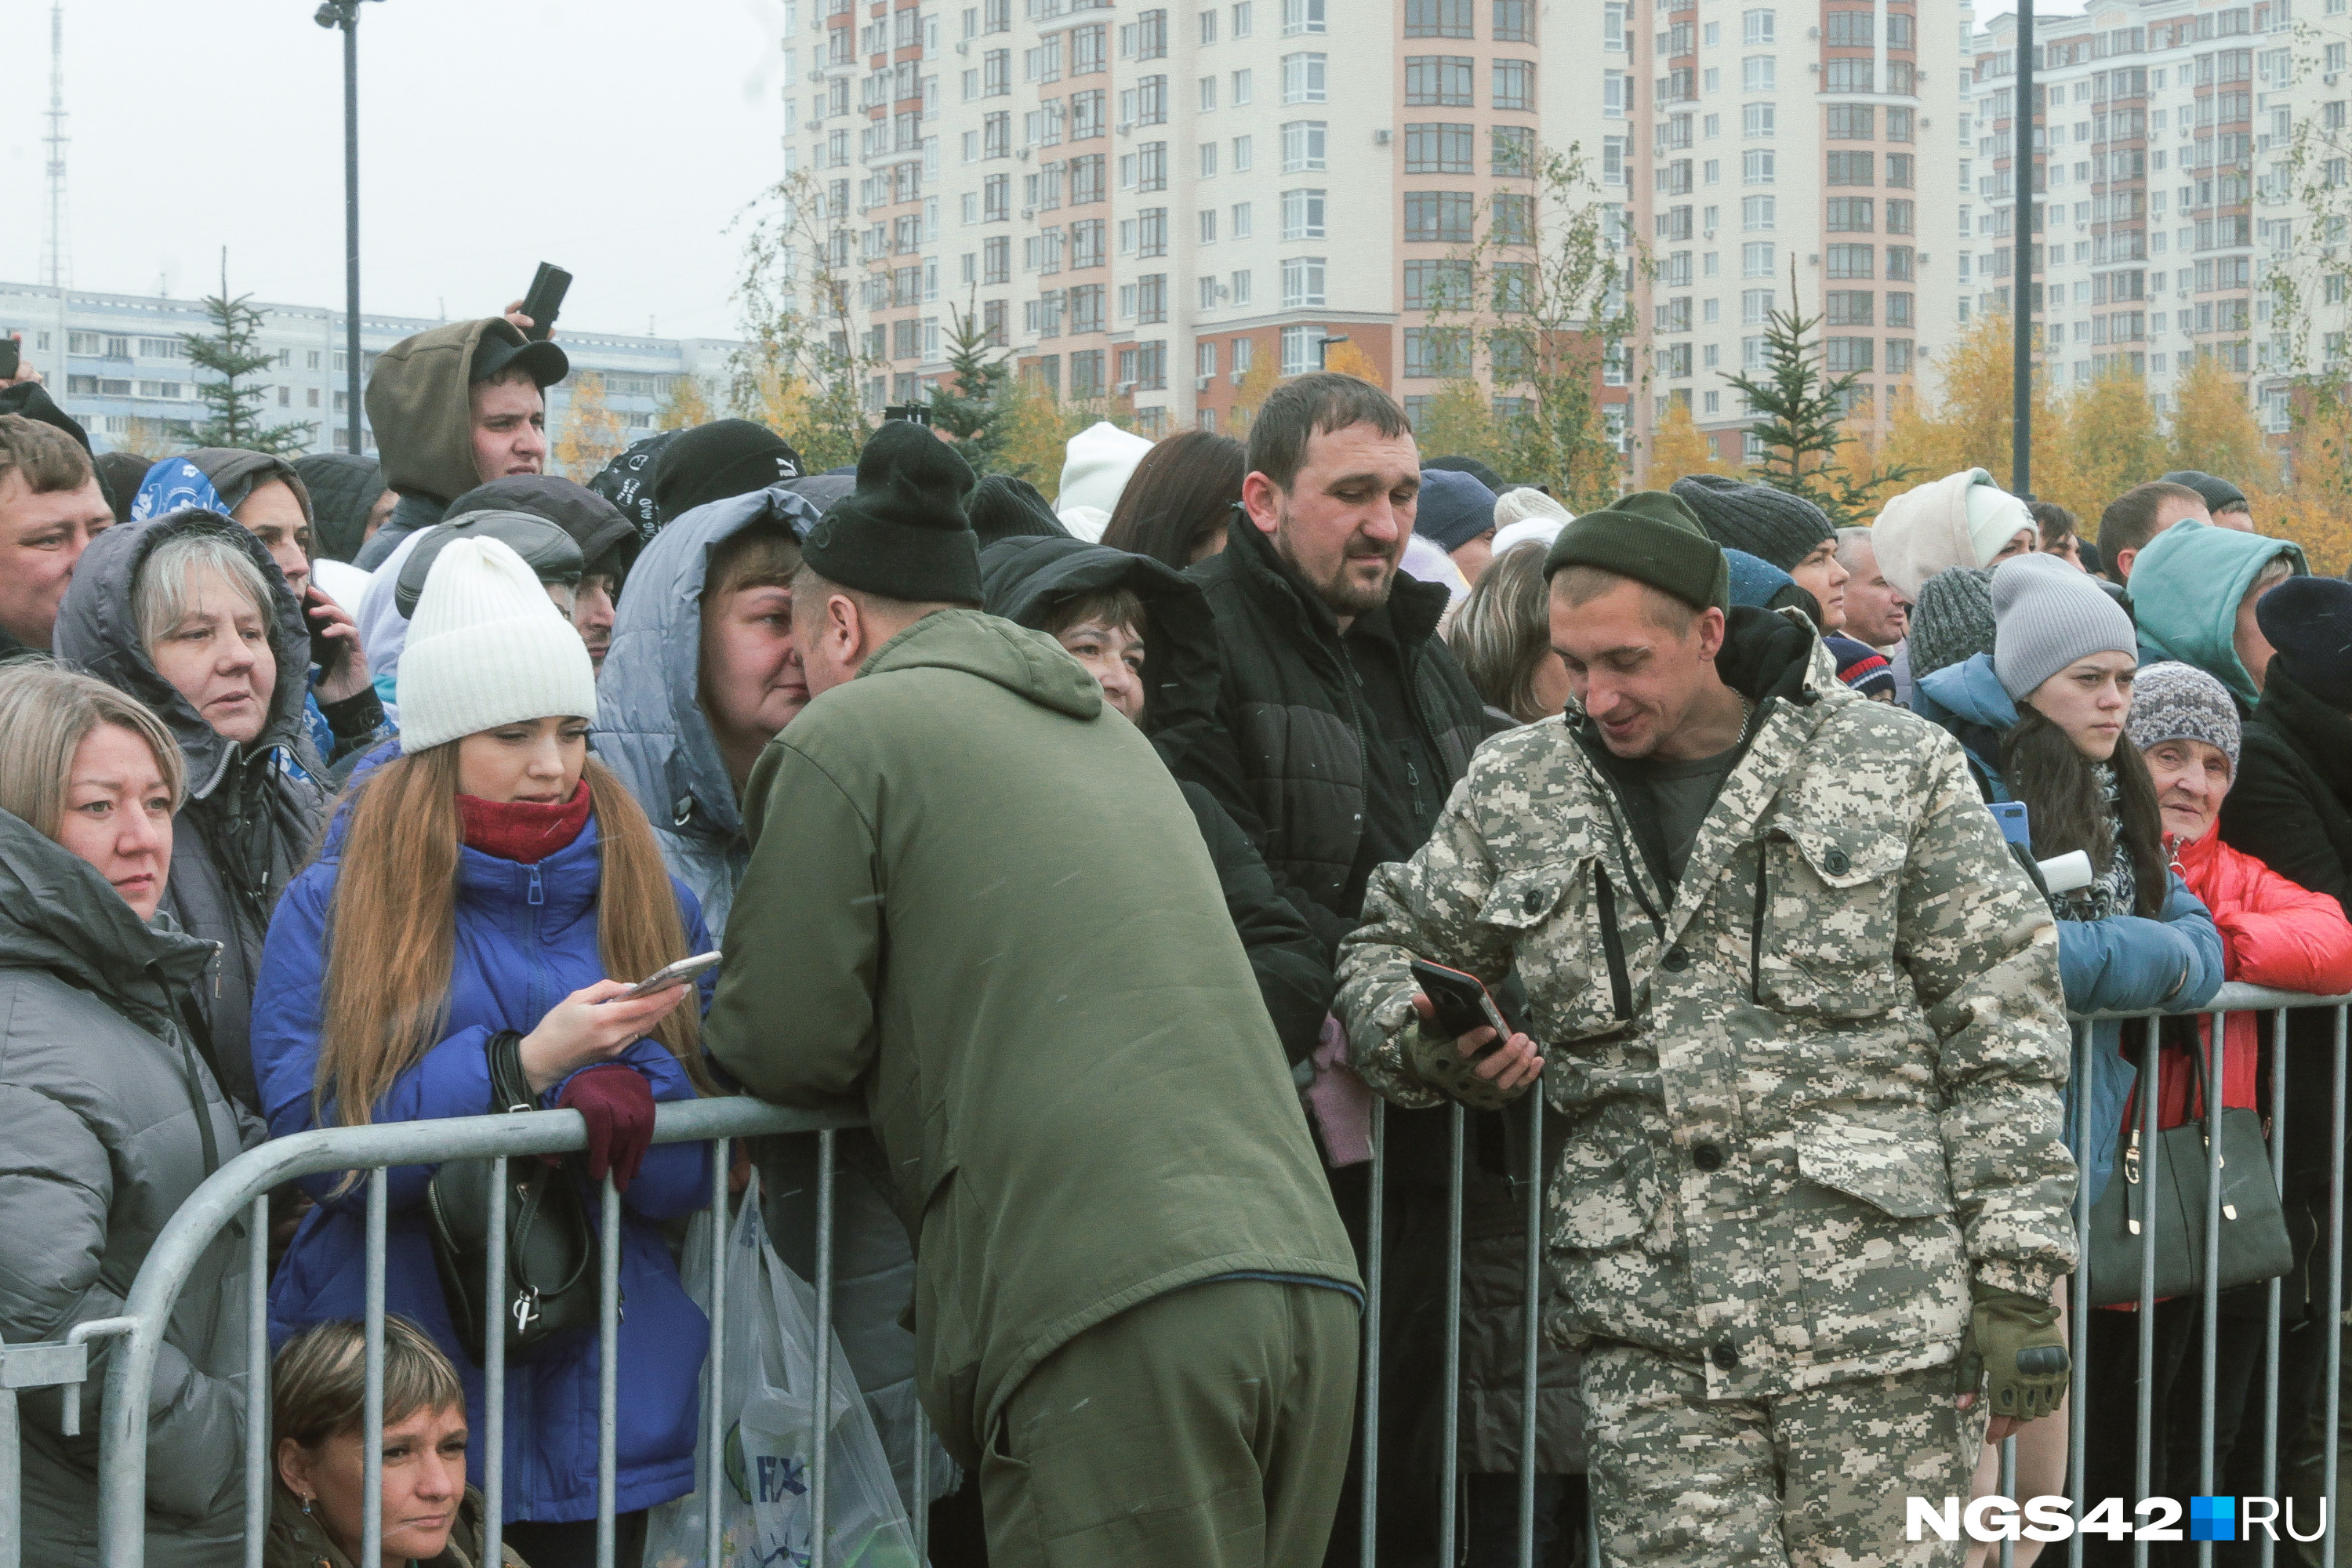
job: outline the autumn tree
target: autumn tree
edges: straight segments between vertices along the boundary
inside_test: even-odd
[[[710,422],[712,416],[709,398],[699,375],[684,374],[675,377],[655,421],[656,429],[670,430],[690,428]]]
[[[866,340],[861,296],[866,275],[849,272],[853,239],[845,213],[831,213],[821,184],[804,171],[783,178],[744,210],[732,227],[744,233],[741,273],[736,294],[745,342],[731,357],[729,401],[734,415],[767,425],[798,449],[811,472],[855,461],[873,426],[866,407],[866,379],[882,368]]]
[[[1386,390],[1386,380],[1360,345],[1351,339],[1329,345],[1326,350],[1323,368],[1330,372],[1350,374]]]
[[[1754,477],[1762,483],[1811,500],[1839,527],[1863,522],[1876,512],[1875,493],[1911,477],[1907,468],[1880,465],[1866,478],[1838,460],[1848,439],[1846,422],[1862,384],[1858,374],[1829,374],[1822,365],[1819,341],[1811,336],[1822,320],[1804,316],[1792,258],[1790,303],[1768,316],[1760,375],[1733,374],[1726,378],[1761,422],[1749,427],[1749,437],[1761,447],[1763,458],[1753,466]]]
[[[625,445],[619,420],[606,404],[604,377],[598,373],[586,370],[573,383],[554,455],[557,466],[569,478],[583,482],[604,468]]]
[[[1100,399],[1064,399],[1033,369],[1014,374],[1001,395],[996,423],[999,438],[995,455],[996,472],[1032,482],[1050,501],[1056,496],[1069,437],[1106,417],[1120,423],[1112,405]]]
[[[2035,493],[2074,510],[2078,519],[2092,522],[2115,497],[2167,469],[2164,437],[2142,375],[2115,368],[2065,399],[2062,417],[2063,458],[2044,467],[2037,458]]]
[[[2013,483],[2013,372],[2011,317],[2001,312],[1980,315],[1937,361],[1932,396],[1925,388],[1897,401],[1882,450],[1885,460],[1914,469],[1906,484],[1925,483],[1969,468],[1982,468],[2003,488]],[[2031,455],[2037,493],[2068,465],[2061,408],[2044,376],[2036,376],[2032,384]]]
[[[206,417],[188,436],[190,447],[237,447],[289,458],[309,452],[316,423],[271,425],[263,412],[267,387],[251,379],[276,363],[276,355],[257,345],[263,313],[250,303],[251,296],[228,297],[225,272],[222,293],[204,300],[203,308],[215,331],[210,334],[183,333],[181,340],[186,359],[203,374],[195,379],[196,395],[206,409]]]
[[[2248,489],[2274,488],[2277,482],[2277,461],[2251,409],[2244,384],[2216,357],[2200,353],[2176,383],[2176,406],[2170,423],[2170,448],[2164,468],[2150,469],[2145,477],[2153,479],[2167,469],[2198,469],[2225,478]]]
[[[1231,433],[1238,438],[1244,438],[1250,419],[1279,384],[1277,364],[1273,354],[1255,354],[1245,371],[1235,393],[1233,406]]]
[[[1443,383],[1423,406],[1416,437],[1423,458],[1447,456],[1473,458],[1506,472],[1514,457],[1503,420],[1496,417],[1486,393],[1476,382],[1461,377]]]
[[[1518,177],[1486,199],[1475,242],[1449,258],[1455,283],[1438,291],[1428,311],[1434,352],[1465,382],[1484,364],[1493,402],[1480,398],[1489,433],[1482,445],[1442,443],[1431,430],[1441,414],[1435,404],[1459,395],[1443,388],[1424,422],[1423,449],[1476,454],[1512,479],[1548,482],[1572,510],[1604,506],[1619,490],[1622,470],[1601,399],[1602,366],[1623,353],[1634,325],[1630,283],[1643,261],[1618,227],[1620,209],[1605,198],[1577,143],[1559,151],[1497,142],[1494,150],[1497,169]]]
[[[1718,457],[1712,437],[1698,429],[1686,402],[1674,397],[1653,439],[1647,457],[1643,485],[1648,489],[1663,490],[1685,475],[1699,472],[1730,474],[1736,470]]]

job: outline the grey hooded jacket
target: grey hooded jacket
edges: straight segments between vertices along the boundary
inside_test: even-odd
[[[292,875],[309,859],[326,805],[325,791],[312,780],[325,773],[308,738],[303,715],[310,644],[299,605],[266,550],[251,532],[217,513],[186,510],[140,522],[117,524],[98,535],[80,558],[60,608],[54,642],[58,657],[141,700],[165,722],[187,759],[188,796],[175,820],[173,858],[163,909],[186,933],[218,945],[218,959],[197,989],[197,1003],[209,1030],[221,1084],[240,1105],[258,1109],[248,1042],[251,999],[270,914]],[[176,533],[196,530],[218,532],[246,552],[272,588],[276,610],[270,640],[278,672],[265,728],[254,742],[241,748],[217,733],[156,669],[139,633],[131,590],[139,569],[154,547]]]
[[[701,599],[708,564],[714,552],[742,530],[765,519],[783,520],[803,532],[819,519],[818,509],[796,494],[772,488],[698,506],[667,525],[646,545],[630,571],[599,681],[595,747],[599,760],[620,774],[653,822],[669,870],[696,895],[713,938],[722,935],[735,887],[749,854],[732,780],[698,700]]]
[[[261,1139],[261,1127],[226,1101],[182,1018],[211,957],[208,945],[172,930],[149,928],[92,868],[12,816],[0,812],[0,1123],[8,1129],[0,1162],[0,1335],[14,1344],[62,1339],[74,1323],[115,1316],[160,1230],[208,1173]],[[159,1568],[207,1568],[241,1563],[245,1245],[234,1226],[205,1252],[178,1299],[148,1398],[148,1563]],[[80,1385],[81,1435],[63,1436],[60,1390],[36,1390],[22,1396],[25,1562],[47,1565],[95,1563],[100,1396],[115,1339],[93,1344],[89,1379]]]

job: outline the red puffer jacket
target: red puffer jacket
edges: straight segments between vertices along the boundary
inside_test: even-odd
[[[2352,927],[2336,899],[2309,890],[2270,869],[2265,864],[2222,843],[2217,832],[2187,844],[2167,839],[2175,866],[2192,892],[2206,904],[2223,940],[2226,979],[2324,996],[2352,991]],[[2224,1039],[2223,1105],[2256,1108],[2259,1041],[2255,1014],[2231,1014]],[[2160,1067],[2159,1118],[2162,1127],[2178,1126],[2191,1110],[2201,1116],[2203,1106],[2189,1104],[2190,1066],[2179,1050],[2166,1050]],[[2200,1019],[2199,1038],[2203,1039],[2210,1023]],[[2134,1053],[2144,1036],[2128,1035]]]

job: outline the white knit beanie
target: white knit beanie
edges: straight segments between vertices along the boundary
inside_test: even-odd
[[[1989,566],[2000,552],[2008,548],[2021,530],[2033,542],[2028,549],[2038,547],[2039,529],[2024,501],[1992,484],[1989,475],[1966,491],[1967,525],[1979,566]]]
[[[1086,507],[1098,510],[1106,519],[1114,511],[1129,478],[1153,443],[1145,437],[1128,432],[1107,421],[1099,421],[1069,438],[1055,504],[1058,515]]]
[[[397,679],[402,749],[415,752],[501,725],[551,717],[593,718],[598,710],[594,670],[584,643],[532,572],[509,545],[491,538],[470,538],[451,541],[435,560],[410,625]]]
[[[2011,557],[1992,571],[1991,601],[1996,625],[1993,664],[2001,685],[2011,700],[2021,701],[2043,682],[2078,660],[2099,653],[2115,652],[2137,657],[2137,636],[2129,616],[2090,576],[2055,556],[2036,552]]]

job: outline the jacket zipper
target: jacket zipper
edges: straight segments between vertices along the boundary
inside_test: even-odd
[[[1769,901],[1768,870],[1769,837],[1759,840],[1758,849],[1759,857],[1754,903],[1751,919],[1751,1000],[1760,1004],[1760,953]]]
[[[1633,1017],[1630,976],[1617,922],[1615,894],[1605,868],[1596,864],[1596,914],[1601,925],[1601,940],[1612,988],[1613,1016],[1619,1022],[1629,1020]]]

